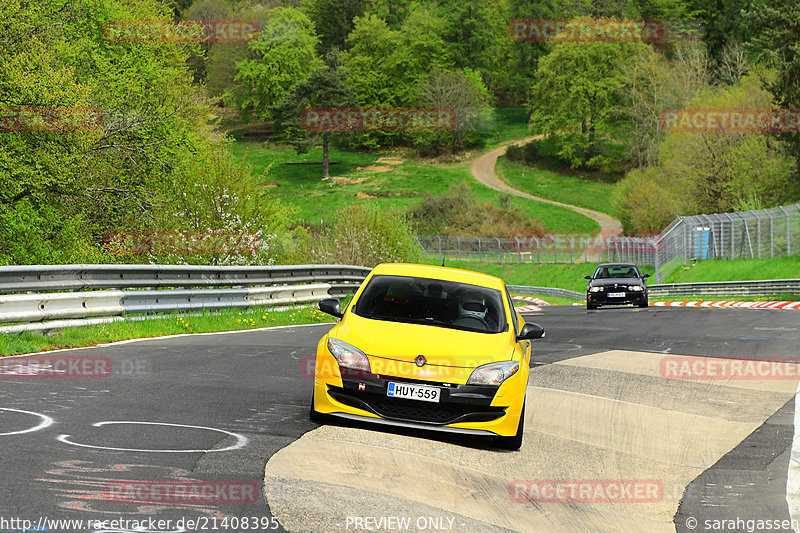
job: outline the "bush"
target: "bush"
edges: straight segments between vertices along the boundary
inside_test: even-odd
[[[421,262],[422,253],[412,228],[405,216],[399,213],[381,210],[378,206],[370,203],[358,203],[349,205],[337,212],[333,223],[311,241],[309,262],[357,265],[371,267],[384,262]]]
[[[661,170],[656,167],[646,167],[648,168],[631,170],[615,187],[612,199],[612,208],[626,232],[659,231],[666,227],[674,218],[680,214],[681,207],[680,200],[681,196],[669,186],[668,179]]]
[[[504,237],[515,234],[524,234],[530,236],[543,236],[547,233],[541,223],[534,219],[524,217],[512,208],[511,198],[506,195],[500,197],[498,205],[485,201],[476,201],[471,195],[467,186],[463,183],[439,195],[428,194],[423,200],[409,211],[409,217],[420,234],[430,235]]]

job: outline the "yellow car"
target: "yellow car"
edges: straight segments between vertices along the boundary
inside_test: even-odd
[[[319,309],[338,318],[338,322],[318,344],[313,396],[310,412],[312,420],[321,421],[329,415],[351,419],[417,428],[490,436],[502,447],[515,450],[521,447],[524,423],[525,398],[530,366],[530,340],[544,336],[544,329],[537,324],[525,323],[515,310],[503,281],[496,277],[460,269],[410,264],[382,264],[375,267],[343,311],[337,299],[325,299],[319,303]]]

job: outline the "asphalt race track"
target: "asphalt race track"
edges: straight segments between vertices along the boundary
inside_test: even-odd
[[[0,531],[23,531],[19,521],[30,520],[28,530],[117,532],[248,531],[530,531],[534,532],[619,531],[759,531],[756,521],[770,520],[770,531],[792,531],[789,520],[800,520],[800,474],[791,458],[795,429],[794,399],[798,384],[796,365],[783,359],[799,355],[800,322],[793,311],[667,308],[610,308],[589,312],[580,307],[558,306],[526,317],[545,326],[547,337],[534,342],[534,367],[528,389],[525,442],[520,452],[504,452],[479,439],[345,423],[319,426],[307,420],[312,384],[308,358],[329,325],[151,339],[47,354],[50,359],[74,357],[109,362],[109,372],[67,377],[49,371],[31,372],[27,357],[3,359],[0,369]],[[628,500],[541,500],[517,488],[582,482],[604,487],[619,481],[659,488]],[[756,377],[709,377],[725,359],[777,361]],[[163,486],[216,486],[218,492],[198,498],[165,496]],[[47,524],[41,519],[94,521],[81,524]],[[692,370],[691,376],[668,374],[675,368]]]

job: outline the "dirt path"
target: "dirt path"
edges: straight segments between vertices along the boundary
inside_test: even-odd
[[[601,227],[601,238],[620,234],[622,230],[621,223],[616,219],[606,214],[585,208],[538,197],[529,194],[511,187],[500,179],[495,172],[495,166],[498,158],[506,152],[508,146],[522,144],[542,138],[542,134],[518,140],[508,142],[474,159],[471,165],[471,172],[474,178],[483,184],[495,190],[528,199],[559,206],[569,209],[595,220]]]

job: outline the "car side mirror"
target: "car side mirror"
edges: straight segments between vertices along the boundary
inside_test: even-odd
[[[588,275],[587,276],[586,274],[585,279],[590,280],[592,279],[592,276]]]
[[[650,277],[650,274],[648,273],[644,273],[642,276],[643,279],[646,278]]]
[[[545,336],[545,330],[541,325],[533,323],[525,323],[516,338],[517,341],[524,340],[531,340],[540,338]]]
[[[328,298],[320,301],[318,305],[319,310],[325,313],[329,314],[338,318],[342,318],[343,314],[340,307],[340,303],[338,299],[334,298]]]

